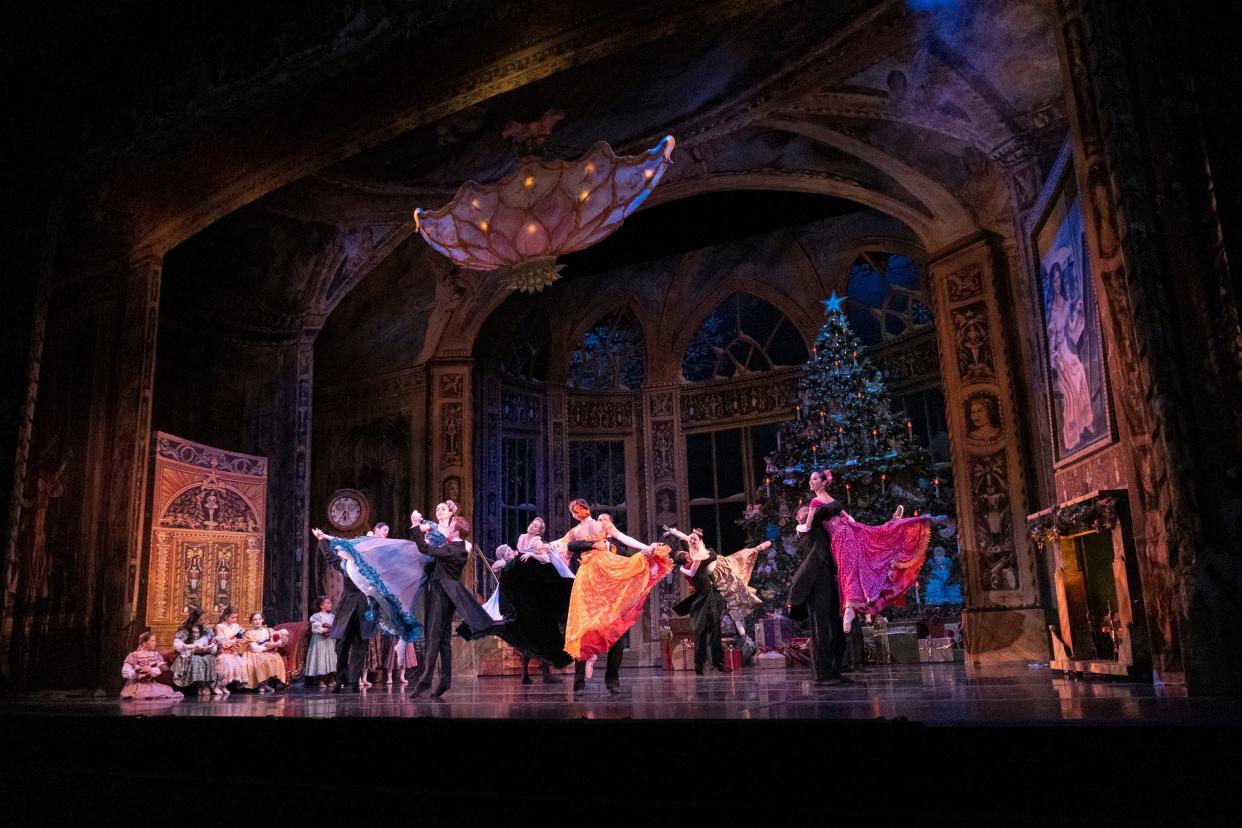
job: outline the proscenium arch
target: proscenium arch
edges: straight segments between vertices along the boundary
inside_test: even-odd
[[[939,218],[892,197],[865,188],[857,184],[835,178],[823,171],[789,171],[763,170],[765,171],[713,173],[704,176],[663,183],[653,191],[643,209],[684,198],[715,192],[741,190],[769,190],[818,194],[854,202],[894,218],[911,229],[926,249],[940,249],[964,237],[950,228],[942,227]]]
[[[98,189],[113,196],[102,208],[133,217],[126,225],[115,227],[121,257],[136,249],[161,255],[227,215],[277,189],[424,125],[489,99],[569,69],[625,51],[696,25],[708,8],[717,19],[745,14],[771,5],[764,0],[744,0],[723,4],[700,1],[664,8],[659,16],[629,7],[602,15],[593,11],[573,27],[561,27],[540,41],[522,43],[483,65],[437,83],[412,86],[396,80],[423,76],[427,65],[453,65],[454,44],[437,44],[444,54],[398,49],[378,57],[316,95],[295,95],[264,119],[247,120],[244,128],[215,144],[195,145],[155,165],[139,157],[120,158]],[[325,111],[340,119],[306,142],[306,132],[288,125],[322,123]],[[186,189],[186,181],[207,181],[197,190]]]

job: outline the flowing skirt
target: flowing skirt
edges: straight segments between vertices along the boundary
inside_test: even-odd
[[[925,516],[896,519],[879,526],[872,526],[854,522],[843,514],[828,521],[832,554],[837,564],[840,589],[840,605],[842,612],[848,607],[874,612],[890,605],[899,606],[904,603],[905,593],[914,583],[925,558],[931,534],[931,519]]]
[[[583,659],[606,652],[640,617],[646,597],[655,583],[673,569],[668,547],[658,544],[650,558],[639,553],[626,558],[611,552],[597,551],[583,553],[572,591],[567,617],[564,650],[574,659]]]
[[[217,659],[214,655],[193,654],[189,655],[180,655],[175,658],[172,665],[173,683],[179,687],[185,687],[195,683],[212,684],[217,681]]]
[[[183,699],[183,694],[169,686],[153,680],[127,680],[120,694],[122,699],[143,700],[179,700]]]
[[[244,656],[240,654],[222,653],[216,657],[216,666],[217,680],[221,685],[226,686],[235,683],[247,683],[249,679],[248,671]]]
[[[271,651],[260,653],[248,652],[243,656],[248,674],[247,686],[251,689],[257,689],[259,685],[273,678],[284,684],[288,683],[284,658],[276,652]]]
[[[758,554],[757,549],[747,548],[738,551],[731,555],[718,557],[711,574],[713,583],[717,590],[726,601],[728,614],[739,624],[762,602],[755,589],[748,585]]]
[[[306,678],[327,676],[333,674],[337,668],[335,642],[326,635],[312,634],[308,649],[305,673]]]
[[[392,670],[396,668],[396,637],[385,633],[381,633],[372,637],[368,643],[368,653],[366,661],[366,667],[367,671]]]
[[[501,573],[498,594],[500,611],[506,623],[503,637],[525,655],[547,662],[556,667],[565,667],[574,660],[564,649],[566,624],[575,576],[553,555],[553,563],[544,563],[534,559],[512,561]]]
[[[408,643],[419,640],[422,636],[422,625],[415,616],[415,604],[426,579],[425,571],[432,558],[423,554],[413,541],[388,538],[363,538],[350,540],[336,538],[331,540],[332,548],[346,553],[346,571],[351,580],[371,599],[376,622],[382,630]]]

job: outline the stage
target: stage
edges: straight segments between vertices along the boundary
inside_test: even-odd
[[[748,669],[732,673],[663,672],[657,669],[627,669],[622,672],[622,693],[611,698],[604,689],[601,668],[582,694],[572,694],[570,675],[557,685],[520,684],[518,677],[458,678],[445,697],[410,699],[407,687],[378,685],[358,693],[335,694],[326,689],[304,689],[297,683],[283,693],[267,694],[244,692],[201,700],[194,695],[180,702],[135,702],[67,694],[34,694],[0,699],[0,717],[41,716],[69,717],[270,718],[512,719],[533,720],[741,720],[906,721],[929,727],[1001,725],[1147,725],[1242,724],[1242,704],[1233,699],[1188,698],[1182,689],[1141,683],[1072,678],[1042,666],[1031,669],[1022,665],[968,671],[959,663],[875,666],[850,674],[853,686],[815,686],[808,668],[769,670]]]
[[[444,698],[411,700],[400,688],[377,687],[355,695],[295,688],[273,695],[248,693],[175,703],[137,703],[73,694],[30,694],[0,697],[0,791],[7,800],[48,802],[58,817],[85,819],[132,801],[136,784],[155,793],[224,789],[275,797],[283,814],[316,818],[354,803],[407,802],[410,814],[451,813],[455,825],[510,818],[516,805],[533,818],[582,812],[609,824],[615,818],[712,818],[727,824],[788,815],[818,823],[830,809],[835,819],[917,818],[948,814],[954,824],[1105,824],[1115,820],[1138,825],[1177,813],[1182,820],[1235,800],[1238,787],[1220,783],[1224,775],[1236,775],[1242,704],[1237,698],[1191,698],[1179,689],[1124,682],[1075,679],[1023,666],[977,671],[950,664],[871,666],[849,687],[817,687],[803,668],[704,675],[648,669],[623,669],[621,695],[609,697],[598,673],[577,698],[568,684],[521,686],[516,676],[458,680]],[[1121,798],[1100,796],[1106,789],[1126,792]],[[204,814],[220,805],[203,801]]]

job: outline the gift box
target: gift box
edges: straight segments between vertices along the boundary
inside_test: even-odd
[[[812,660],[810,645],[810,639],[805,637],[790,638],[785,647],[784,652],[788,666],[811,666]]]
[[[727,673],[742,669],[742,655],[741,650],[733,646],[725,646],[723,651],[724,655],[724,669]]]
[[[690,639],[681,638],[671,643],[671,661],[673,666],[673,670],[694,670],[694,665],[695,651],[694,642]]]
[[[917,632],[912,631],[891,631],[884,637],[887,641],[887,646],[890,663],[919,663],[919,656]]]
[[[923,663],[948,662],[954,661],[952,643],[952,639],[947,637],[931,638],[919,640],[918,644],[919,650],[919,661]]]
[[[761,619],[756,626],[755,635],[757,645],[760,651],[780,651],[784,649],[785,642],[793,638],[793,621],[786,616],[778,614],[774,614]]]
[[[758,654],[755,658],[755,665],[761,669],[784,669],[786,666],[786,659],[783,654],[773,651],[769,651]]]

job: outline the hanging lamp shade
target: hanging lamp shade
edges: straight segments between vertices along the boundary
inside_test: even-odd
[[[558,256],[591,246],[613,233],[656,187],[668,167],[675,140],[669,135],[642,155],[617,157],[605,141],[596,142],[582,157],[571,161],[525,156],[519,162],[516,171],[491,186],[465,181],[452,201],[436,210],[414,210],[416,230],[433,248],[463,268],[486,271],[506,268],[505,285],[528,292],[537,292],[559,278]]]

